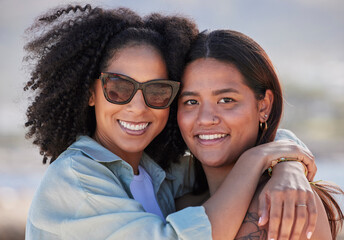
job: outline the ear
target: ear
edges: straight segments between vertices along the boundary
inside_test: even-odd
[[[90,93],[90,95],[88,105],[91,106],[95,106],[95,91],[94,86],[89,89]]]
[[[274,97],[274,96],[271,90],[269,89],[267,89],[264,98],[260,100],[259,99],[258,109],[260,116],[260,122],[266,122],[268,119],[272,108]]]

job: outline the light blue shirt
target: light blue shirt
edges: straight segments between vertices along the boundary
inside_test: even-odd
[[[144,153],[140,163],[151,176],[155,193],[162,212],[166,218],[166,223],[157,215],[145,212],[141,204],[133,199],[130,189],[130,184],[133,177],[133,171],[130,165],[89,137],[82,136],[49,166],[34,197],[29,212],[26,229],[26,239],[38,240],[43,239],[166,239],[211,239],[211,228],[209,220],[203,207],[191,207],[175,212],[174,199],[181,196],[190,191],[193,183],[188,176],[190,170],[188,161],[181,161],[181,164],[174,164],[169,172],[164,171]]]
[[[163,214],[166,218],[166,223],[157,215],[145,212],[141,204],[133,199],[130,189],[130,184],[133,178],[133,171],[130,165],[92,139],[86,136],[82,136],[56,159],[48,168],[35,195],[29,212],[26,229],[26,239],[38,240],[63,239],[147,239],[151,240],[158,239],[187,239],[207,240],[211,239],[211,225],[203,207],[191,207],[175,212],[175,206],[174,199],[190,192],[194,179],[193,169],[189,167],[189,162],[186,157],[180,164],[174,164],[169,172],[166,172],[144,153],[140,163],[151,177],[157,200]],[[291,139],[300,145],[306,147],[294,134],[286,130],[279,130],[275,139]]]

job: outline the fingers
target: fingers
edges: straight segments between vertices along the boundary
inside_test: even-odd
[[[310,239],[315,229],[317,218],[317,209],[313,191],[298,191],[292,190],[292,191],[276,193],[272,194],[271,199],[268,239],[280,240],[295,239],[300,239],[300,238],[306,223],[306,235],[307,239]],[[260,226],[264,225],[266,221],[263,217],[265,211],[268,211],[268,201],[261,201],[259,204],[259,208],[262,213],[262,222]]]
[[[307,239],[310,239],[315,229],[317,218],[317,210],[314,195],[314,193],[310,192],[308,192],[308,199],[307,203],[304,203],[296,204],[296,217],[294,226],[292,234],[290,239],[300,239],[300,237],[307,220],[308,220],[308,222],[306,230],[306,235]],[[308,213],[308,218],[307,216]]]
[[[317,171],[317,167],[315,163],[315,161],[312,162],[314,163],[313,165],[308,167],[307,165],[308,171],[307,178],[311,183],[314,179],[315,175]],[[314,160],[314,158],[312,159]]]
[[[269,207],[268,198],[267,198],[264,193],[262,197],[261,195],[259,198],[258,216],[260,216],[258,223],[258,226],[262,226],[266,224],[268,224],[267,223],[269,219],[269,215],[268,217],[269,211]]]
[[[315,200],[314,193],[310,191],[310,192],[307,193],[308,195],[307,207],[308,211],[308,225],[306,231],[307,237],[309,240],[311,236],[315,229],[317,220],[317,209]]]
[[[295,218],[296,216],[295,222],[291,236],[291,240],[296,240],[300,239],[300,237],[306,221],[307,212],[307,208],[306,204],[302,203],[295,205],[295,212],[296,210]]]
[[[280,229],[279,238],[281,240],[289,240],[290,238],[291,232],[293,225],[294,221],[295,203],[293,198],[289,197],[284,203],[283,208],[283,216]]]
[[[317,167],[315,163],[315,160],[313,155],[311,155],[301,159],[299,158],[304,164],[307,167],[308,173],[306,177],[307,177],[308,181],[313,181],[315,175],[317,171]]]
[[[308,172],[307,176],[306,176],[309,181],[313,181],[315,175],[317,171],[317,167],[315,163],[315,158],[314,156],[309,150],[302,148],[300,153],[303,154],[304,154],[305,157],[300,156],[299,159],[306,165]]]
[[[270,219],[269,223],[268,238],[268,239],[273,240],[277,240],[279,231],[279,227],[281,222],[282,210],[283,205],[281,199],[282,198],[275,198],[275,197],[271,199]]]

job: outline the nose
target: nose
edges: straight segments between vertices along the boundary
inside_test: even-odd
[[[216,106],[214,106],[211,104],[210,104],[205,103],[200,106],[197,119],[197,123],[200,125],[207,126],[215,125],[219,123],[220,122],[220,118],[217,115]]]
[[[142,90],[138,90],[135,94],[131,101],[128,104],[128,111],[135,112],[137,114],[139,114],[146,110],[147,110],[148,107],[145,102],[144,99],[143,95]]]

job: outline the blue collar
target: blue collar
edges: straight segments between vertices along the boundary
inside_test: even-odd
[[[103,163],[110,163],[121,162],[132,170],[131,166],[125,161],[118,156],[101,145],[96,141],[92,138],[88,136],[83,135],[77,137],[77,141],[72,144],[68,149],[80,151],[87,156],[92,159],[98,162]],[[154,160],[150,158],[147,154],[143,153],[140,164],[141,164],[152,178],[159,181],[153,181],[153,185],[160,185],[162,181],[165,178],[172,180],[176,178],[173,175],[164,171]]]
[[[109,162],[113,162],[117,161],[122,160],[122,159],[101,145],[92,138],[88,136],[77,136],[77,141],[72,144],[68,149],[75,150],[79,150],[92,159],[98,162],[104,162],[102,163]]]

